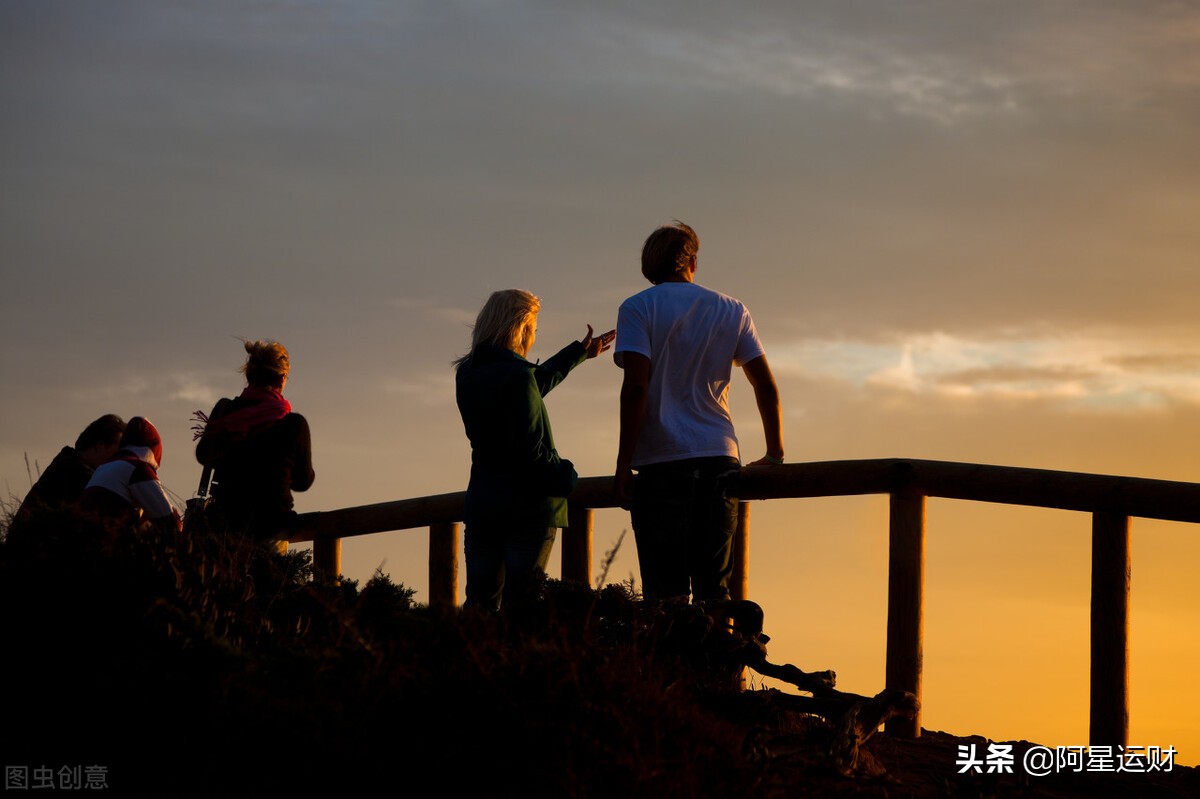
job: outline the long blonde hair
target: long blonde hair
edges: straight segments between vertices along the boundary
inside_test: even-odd
[[[507,289],[492,293],[479,313],[473,327],[470,352],[453,361],[454,368],[460,367],[481,344],[490,344],[506,348],[523,355],[528,351],[528,343],[534,328],[536,316],[540,309],[540,299],[528,291],[517,289]]]

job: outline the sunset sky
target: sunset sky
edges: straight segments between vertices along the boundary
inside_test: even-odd
[[[292,353],[287,397],[312,425],[316,484],[296,502],[306,512],[465,489],[470,452],[454,402],[451,361],[467,348],[470,322],[491,290],[525,287],[544,301],[533,358],[545,358],[586,330],[612,328],[620,301],[644,287],[637,258],[651,229],[678,217],[700,233],[697,282],[741,298],[751,311],[781,387],[788,461],[913,457],[1200,482],[1200,4],[1191,0],[704,2],[514,2],[0,0],[0,372],[0,491],[19,502],[39,468],[101,413],[148,416],[166,439],[161,478],[182,504],[197,484],[189,415],[241,390],[242,338],[278,338]],[[929,500],[923,726],[929,729],[1059,745],[1087,744],[1090,519],[1086,514]],[[842,689],[871,695],[884,687],[887,497],[763,501],[752,506],[751,596],[765,607],[772,660],[837,671]],[[1199,764],[1200,528],[1134,519],[1131,744],[1178,748],[1177,763]],[[605,355],[582,366],[547,399],[559,450],[586,476],[612,473],[620,372]],[[355,580],[379,570],[427,595],[427,536],[420,530],[346,540],[342,570]],[[764,454],[748,382],[735,374],[732,400],[746,462]],[[596,561],[629,526],[627,513],[597,513]],[[614,559],[610,582],[638,575],[631,534]]]

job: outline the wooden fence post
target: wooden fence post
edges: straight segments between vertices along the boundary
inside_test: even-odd
[[[460,525],[456,523],[437,523],[429,527],[429,586],[431,607],[448,609],[457,605],[459,534]]]
[[[1093,515],[1092,542],[1090,705],[1090,730],[1089,741],[1091,745],[1128,746],[1129,706],[1129,605],[1131,578],[1130,537],[1129,516],[1096,511]]]
[[[749,595],[749,550],[750,505],[749,501],[739,501],[738,507],[737,524],[732,545],[732,574],[730,580],[730,592],[732,600],[747,600]],[[744,691],[747,683],[746,667],[742,666],[735,677],[735,685]]]
[[[920,701],[923,659],[923,592],[926,496],[910,491],[895,491],[890,496],[889,568],[886,667],[885,684],[887,688],[904,690],[914,694]],[[900,737],[914,738],[920,736],[920,714],[918,710],[913,719],[897,718],[886,722],[885,729],[888,733]]]
[[[744,600],[749,598],[749,551],[750,503],[746,501],[739,501],[738,510],[737,525],[732,546],[733,569],[730,588],[731,600]]]
[[[594,521],[594,510],[590,508],[569,506],[569,526],[563,530],[563,545],[561,555],[561,576],[564,581],[575,581],[591,587],[592,575],[591,569]]]
[[[314,576],[321,580],[334,581],[338,579],[341,574],[341,538],[334,536],[319,536],[313,538],[313,547],[312,552]]]

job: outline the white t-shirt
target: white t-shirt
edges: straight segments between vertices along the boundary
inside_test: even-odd
[[[748,310],[739,300],[690,282],[670,282],[653,286],[627,299],[619,308],[614,360],[622,366],[624,352],[638,353],[650,359],[650,381],[645,418],[632,460],[633,468],[689,458],[720,456],[741,457],[727,402],[732,366],[740,366],[765,354]]]

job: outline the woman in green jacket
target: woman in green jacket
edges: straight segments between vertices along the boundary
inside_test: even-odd
[[[472,463],[465,507],[466,605],[495,609],[513,603],[545,570],[558,528],[567,526],[567,498],[578,478],[572,463],[557,454],[543,397],[583,361],[610,349],[616,331],[594,336],[590,324],[584,339],[571,343],[544,363],[532,364],[525,358],[534,344],[540,300],[524,290],[511,289],[492,293],[474,323],[471,351],[456,361],[456,399],[472,449]]]

